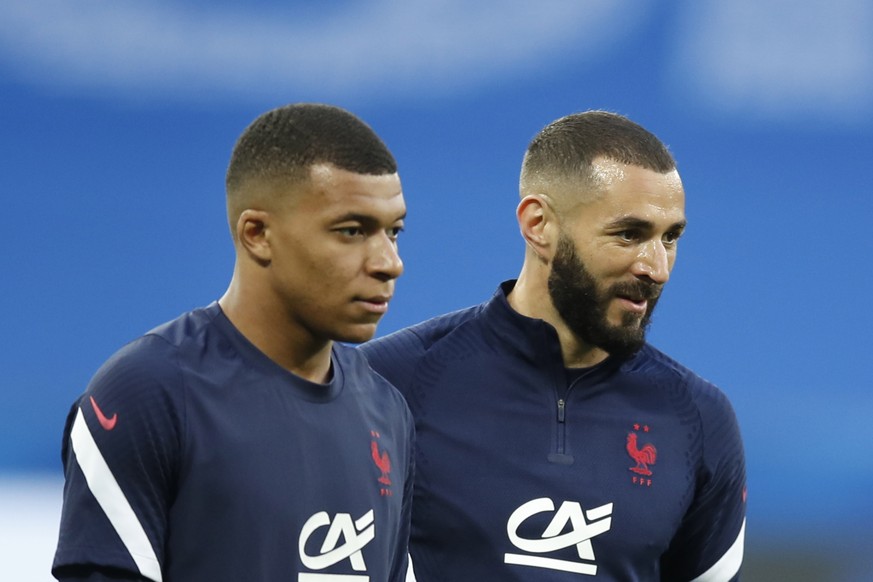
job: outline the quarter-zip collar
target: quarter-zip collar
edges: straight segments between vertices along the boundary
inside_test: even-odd
[[[564,365],[558,333],[552,325],[541,319],[527,317],[517,312],[509,303],[507,297],[514,287],[517,280],[513,279],[502,282],[491,299],[485,303],[482,314],[482,321],[492,337],[490,339],[493,346],[500,346],[512,355],[550,375],[555,384],[567,386],[570,381]],[[596,381],[613,372],[627,361],[610,355],[602,362],[579,374],[575,374],[577,380]]]

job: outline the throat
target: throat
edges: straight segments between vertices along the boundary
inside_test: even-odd
[[[564,329],[558,332],[561,344],[563,361],[566,368],[589,368],[597,365],[606,360],[610,356],[607,352],[600,348],[581,341],[569,330]]]

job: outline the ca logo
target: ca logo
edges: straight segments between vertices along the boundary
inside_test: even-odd
[[[596,576],[597,566],[593,564],[529,555],[549,553],[575,545],[580,559],[591,561],[595,559],[591,539],[609,530],[611,526],[612,502],[584,512],[581,506],[578,502],[565,501],[556,512],[554,502],[548,498],[538,498],[530,501],[522,505],[513,512],[507,523],[507,530],[511,543],[528,554],[505,553],[504,563],[537,567]],[[522,523],[531,517],[542,512],[555,512],[554,516],[539,538],[535,539],[526,539],[518,535],[518,530]],[[568,523],[571,527],[566,532]]]
[[[374,511],[370,510],[354,522],[350,514],[338,513],[332,523],[327,512],[319,512],[310,517],[303,526],[299,540],[299,555],[304,565],[311,570],[324,570],[348,558],[354,571],[366,572],[366,565],[361,551],[375,536]],[[320,549],[320,554],[315,556],[308,555],[305,548],[310,538],[318,529],[329,526]],[[331,574],[301,573],[298,578],[298,582],[304,582],[331,579],[335,576]],[[366,575],[359,576],[343,576],[344,580],[367,582],[370,578]],[[338,546],[341,536],[345,542]]]

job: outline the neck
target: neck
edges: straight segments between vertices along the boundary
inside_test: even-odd
[[[225,315],[244,337],[274,362],[297,376],[316,383],[325,383],[330,379],[331,351],[333,341],[317,339],[284,313],[281,305],[269,294],[264,292],[256,285],[245,283],[236,270],[226,293],[218,301]]]
[[[583,341],[569,328],[553,306],[548,289],[548,272],[546,267],[526,260],[515,286],[507,298],[510,305],[517,313],[530,318],[540,319],[554,327],[557,333],[561,349],[564,366],[570,368],[581,368],[594,366],[609,357],[607,352]]]

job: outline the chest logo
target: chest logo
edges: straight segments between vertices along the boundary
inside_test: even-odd
[[[646,425],[641,425],[638,423],[633,425],[633,430],[628,433],[626,441],[626,449],[628,454],[636,464],[628,469],[636,475],[633,478],[633,483],[641,485],[651,486],[652,482],[650,478],[653,474],[650,466],[655,464],[658,456],[656,447],[649,442],[640,446],[638,433],[641,429],[643,433],[649,433],[650,427]]]
[[[613,504],[610,503],[585,511],[578,502],[564,501],[556,511],[554,502],[548,498],[540,498],[526,502],[514,511],[507,522],[507,533],[512,544],[524,553],[506,553],[503,560],[507,564],[528,566],[595,576],[597,571],[592,543],[593,538],[610,530]],[[543,513],[554,513],[553,517],[538,538],[530,539],[521,537],[518,532],[523,523],[534,516]],[[542,556],[542,555],[575,546],[579,561]]]
[[[322,571],[348,559],[353,570],[357,572],[366,572],[366,564],[361,550],[375,538],[374,513],[372,509],[355,521],[348,513],[339,513],[331,520],[328,513],[323,511],[313,515],[304,523],[299,540],[299,554],[302,562],[306,568],[316,571]],[[328,527],[318,554],[308,555],[306,546],[315,533],[324,527]],[[332,580],[337,578],[337,574],[325,573],[300,573],[299,580]],[[370,577],[364,576],[349,576],[348,579],[367,581]],[[315,536],[314,542],[316,546],[320,536]]]
[[[390,496],[394,493],[390,488],[392,482],[390,478],[391,466],[391,461],[388,452],[384,450],[380,451],[378,440],[381,436],[379,432],[375,431],[371,431],[371,457],[377,468],[380,470],[381,474],[377,481],[381,484],[380,493],[383,496]]]

